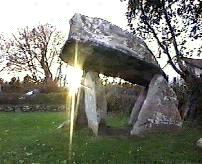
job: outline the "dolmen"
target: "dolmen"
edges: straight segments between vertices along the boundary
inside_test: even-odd
[[[82,95],[85,111],[80,111],[85,114],[88,126],[92,130],[95,135],[99,135],[99,124],[106,119],[107,106],[104,89],[99,81],[98,74],[101,73],[107,76],[119,77],[131,83],[142,86],[142,90],[133,108],[129,119],[129,123],[132,127],[130,133],[132,135],[137,135],[153,131],[160,131],[168,129],[179,128],[182,126],[182,121],[178,109],[178,101],[175,93],[168,84],[165,73],[163,71],[152,53],[141,39],[111,23],[103,19],[90,17],[79,14],[75,14],[70,21],[70,28],[69,35],[62,49],[60,56],[61,59],[71,65],[74,65],[75,54],[77,50],[78,57],[78,63],[85,72],[84,83],[85,87]],[[79,49],[75,49],[76,44]]]

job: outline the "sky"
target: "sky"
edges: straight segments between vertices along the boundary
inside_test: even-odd
[[[76,13],[80,13],[89,16],[95,17],[99,17],[107,20],[125,29],[127,28],[127,21],[125,15],[126,9],[126,4],[122,3],[118,0],[0,0],[0,33],[10,34],[16,32],[18,28],[21,28],[27,26],[35,26],[41,24],[49,23],[57,27],[57,29],[63,33],[68,36],[69,26],[69,21],[72,16]],[[9,81],[11,77],[16,76],[20,77],[25,76],[25,73],[10,73],[8,74],[4,72],[0,72],[0,77],[8,81]]]
[[[14,33],[18,28],[28,26],[36,26],[34,25],[49,23],[56,26],[58,30],[62,31],[66,35],[68,36],[69,26],[69,21],[72,16],[76,13],[80,13],[88,16],[95,17],[103,18],[124,29],[127,29],[127,20],[125,14],[127,9],[127,5],[119,0],[0,0],[0,32],[7,33]],[[164,71],[168,74],[172,76],[176,76],[177,75],[174,70],[167,66]],[[9,76],[4,73],[0,73],[0,76],[3,76],[4,79],[9,79],[11,75]],[[162,67],[166,64],[166,60],[161,59],[159,62]]]
[[[127,22],[125,15],[126,9],[126,5],[118,0],[0,0],[0,18],[1,22],[0,31],[9,32],[17,29],[15,28],[22,27],[27,25],[32,26],[41,23],[50,23],[57,26],[59,30],[64,30],[68,31],[69,20],[75,13],[79,13],[90,16],[95,17],[100,17],[109,21],[123,28],[126,28]]]

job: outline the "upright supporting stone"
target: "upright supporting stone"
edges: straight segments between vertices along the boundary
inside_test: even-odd
[[[85,109],[85,101],[84,92],[84,88],[80,87],[79,89],[78,96],[78,102],[76,104],[76,109],[78,109],[78,111],[76,113],[76,125],[75,123],[76,128],[80,128],[88,126],[88,123],[86,114]]]
[[[107,116],[107,102],[105,92],[105,90],[102,84],[101,85],[101,81],[99,77],[98,78],[98,73],[93,72],[95,73],[93,73],[94,77],[93,76],[95,83],[96,100],[96,104],[98,115],[99,113],[100,121],[105,122],[105,120]]]
[[[105,90],[102,84],[101,83],[101,79],[99,77],[98,73],[94,72],[90,72],[91,76],[92,79],[95,85],[95,89],[96,101],[96,108],[99,118],[99,120],[104,121],[105,121],[107,114],[107,102],[105,92]]]
[[[166,130],[168,129],[181,127],[182,123],[182,122],[178,109],[178,103],[176,95],[174,91],[169,86],[167,82],[162,75],[155,75],[151,81],[149,85],[148,93],[140,111],[139,114],[138,118],[134,125],[132,130],[131,131],[131,135],[134,135],[143,133],[147,131],[162,130]]]
[[[129,121],[129,125],[134,125],[135,121],[136,122],[140,111],[143,103],[146,98],[147,91],[146,88],[143,87],[141,90],[141,91],[137,99],[137,101],[136,101],[131,113]]]
[[[92,78],[93,74],[92,72],[88,72],[86,75],[84,82],[85,88],[84,90],[85,94],[85,110],[88,122],[88,127],[92,130],[95,135],[98,135],[98,131],[99,123],[98,116],[96,108],[96,96],[95,87],[95,83]]]
[[[87,126],[92,130],[95,135],[98,135],[98,130],[100,121],[104,122],[107,115],[107,103],[105,95],[105,90],[101,84],[101,81],[99,77],[98,78],[98,73],[94,72],[88,72],[85,77],[84,80],[84,87],[80,88],[78,96],[79,95],[77,104],[78,110],[76,113],[77,117],[76,118],[76,127],[82,127]]]

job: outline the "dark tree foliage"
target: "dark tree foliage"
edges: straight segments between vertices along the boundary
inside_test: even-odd
[[[202,48],[202,2],[199,0],[128,0],[128,11],[126,14],[130,28],[135,35],[144,39],[148,41],[147,43],[151,41],[155,41],[158,46],[158,54],[157,55],[161,58],[167,58],[169,63],[172,67],[185,81],[189,89],[190,101],[195,100],[199,93],[197,93],[198,86],[202,84],[202,78],[198,76],[189,69],[185,63],[184,65],[183,59],[186,57],[201,56]],[[192,106],[193,102],[190,102],[190,110],[195,111]]]

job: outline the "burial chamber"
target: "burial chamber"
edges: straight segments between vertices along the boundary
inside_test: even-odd
[[[142,133],[150,129],[160,129],[165,128],[180,127],[182,124],[181,118],[178,111],[178,103],[177,98],[173,90],[169,86],[167,82],[165,73],[163,72],[155,58],[144,42],[142,40],[128,32],[123,30],[107,21],[99,18],[92,18],[79,14],[75,14],[70,21],[70,27],[69,36],[63,47],[60,55],[61,59],[71,65],[74,65],[75,58],[75,54],[77,54],[78,65],[86,72],[83,84],[92,89],[86,89],[85,87],[81,97],[86,100],[80,103],[85,109],[81,111],[82,115],[86,115],[89,128],[92,129],[95,134],[98,135],[100,120],[105,117],[107,109],[105,95],[103,87],[99,83],[98,74],[101,73],[107,76],[119,77],[132,83],[143,86],[143,89],[132,110],[129,123],[132,127],[130,134],[134,135]]]
[[[83,70],[87,71],[92,71],[100,73],[107,75],[105,76],[119,77],[128,81],[132,83],[141,85],[142,86],[147,86],[155,74],[160,74],[166,77],[164,73],[158,64],[154,56],[146,46],[144,42],[130,33],[125,31],[118,27],[105,20],[98,18],[92,18],[79,14],[75,14],[70,21],[70,27],[69,36],[63,48],[60,56],[62,60],[68,63],[68,64],[73,65],[74,61],[75,51],[75,43],[78,42],[78,60]]]

